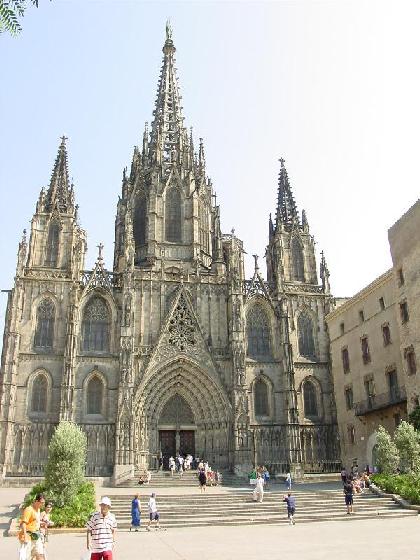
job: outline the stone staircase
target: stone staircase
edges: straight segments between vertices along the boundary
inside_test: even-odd
[[[120,486],[127,487],[138,488],[139,492],[145,491],[149,487],[154,489],[167,488],[198,487],[198,473],[194,470],[184,471],[182,478],[176,472],[172,477],[169,471],[151,471],[152,475],[151,481],[149,485],[138,485],[138,476],[131,480],[120,485]],[[246,480],[234,474],[227,472],[222,472],[222,486],[235,487],[242,487],[246,485]]]
[[[142,509],[142,524],[148,519],[147,502],[150,493],[156,490],[158,507],[163,528],[173,528],[234,525],[287,524],[286,507],[282,501],[284,493],[278,490],[265,491],[263,503],[252,502],[252,488],[207,488],[205,493],[200,494],[196,481],[197,493],[192,494],[190,489],[184,494],[179,492],[175,495],[165,494],[165,487],[160,491],[156,483],[148,487],[138,487]],[[391,518],[418,515],[415,511],[404,509],[388,498],[381,498],[366,490],[364,494],[355,496],[353,515],[347,515],[341,487],[333,490],[311,489],[309,485],[304,485],[301,490],[298,486],[292,492],[297,497],[296,523],[305,523],[327,521],[350,521],[354,519],[370,519],[377,516]],[[130,527],[130,510],[132,495],[111,495],[113,511],[117,518],[119,529],[126,530]],[[145,530],[144,524],[141,530]]]

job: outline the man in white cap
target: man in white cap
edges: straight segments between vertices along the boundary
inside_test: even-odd
[[[86,524],[87,532],[87,548],[91,553],[91,560],[112,560],[113,557],[112,552],[115,545],[115,530],[117,525],[115,517],[110,511],[111,507],[111,500],[107,497],[103,497],[100,502],[100,511],[94,513]]]

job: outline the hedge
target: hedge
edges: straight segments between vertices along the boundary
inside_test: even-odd
[[[420,505],[420,476],[412,474],[389,475],[387,474],[376,474],[371,477],[374,483],[385,492],[396,494],[410,502],[411,504]]]

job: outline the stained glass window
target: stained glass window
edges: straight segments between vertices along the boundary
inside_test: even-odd
[[[316,390],[312,382],[308,381],[304,383],[304,406],[305,416],[309,417],[310,416],[317,416],[318,414],[316,395]]]
[[[60,228],[59,223],[55,221],[50,223],[49,228],[46,249],[45,258],[45,265],[51,267],[56,267],[58,260],[59,242]]]
[[[298,335],[299,351],[300,355],[307,357],[313,357],[315,353],[314,339],[313,332],[313,326],[312,319],[304,313],[299,316],[298,321]]]
[[[266,383],[263,380],[259,379],[255,382],[254,389],[254,408],[256,416],[266,416],[269,414],[268,397],[268,388]]]
[[[304,281],[304,266],[303,251],[302,246],[298,238],[294,237],[292,241],[292,280]]]
[[[47,411],[47,380],[44,374],[40,374],[36,376],[33,382],[32,389],[31,412],[44,413]]]
[[[109,311],[107,305],[103,299],[98,297],[95,297],[87,304],[84,311],[82,328],[83,334],[83,350],[88,351],[100,351],[104,352],[109,351],[109,332],[110,320]]]
[[[247,315],[247,354],[252,357],[257,358],[271,355],[270,354],[270,330],[267,315],[260,305],[254,305]]]
[[[36,317],[36,327],[34,339],[34,348],[44,350],[52,349],[53,345],[54,330],[55,308],[52,300],[47,298],[42,300],[38,306]]]
[[[88,384],[87,391],[87,414],[102,414],[103,390],[103,384],[100,378],[95,375],[90,380]]]
[[[176,188],[171,188],[166,192],[165,209],[165,232],[166,240],[170,242],[181,242],[182,237],[181,234],[181,194]]]

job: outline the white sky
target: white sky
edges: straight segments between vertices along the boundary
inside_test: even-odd
[[[279,157],[284,157],[299,210],[305,207],[318,250],[325,249],[334,294],[351,296],[391,265],[386,231],[419,197],[418,139],[420,127],[419,30],[420,3],[416,2],[367,1],[235,2],[207,2],[171,3],[56,1],[29,10],[23,21],[24,33],[16,38],[0,36],[2,79],[0,90],[0,174],[2,230],[0,288],[12,287],[17,245],[24,227],[28,228],[40,187],[48,183],[61,134],[69,136],[70,174],[74,179],[82,226],[87,230],[89,246],[88,265],[94,263],[98,241],[104,242],[107,267],[112,268],[114,220],[123,167],[130,164],[133,144],[141,142],[143,123],[151,118],[162,54],[166,17],[171,17],[177,51],[177,67],[187,126],[194,126],[195,138],[204,137],[208,170],[221,203],[222,228],[225,233],[235,226],[236,234],[244,240],[250,275],[253,252],[263,256],[268,236],[268,214],[275,211]],[[0,301],[3,318],[6,297]]]

